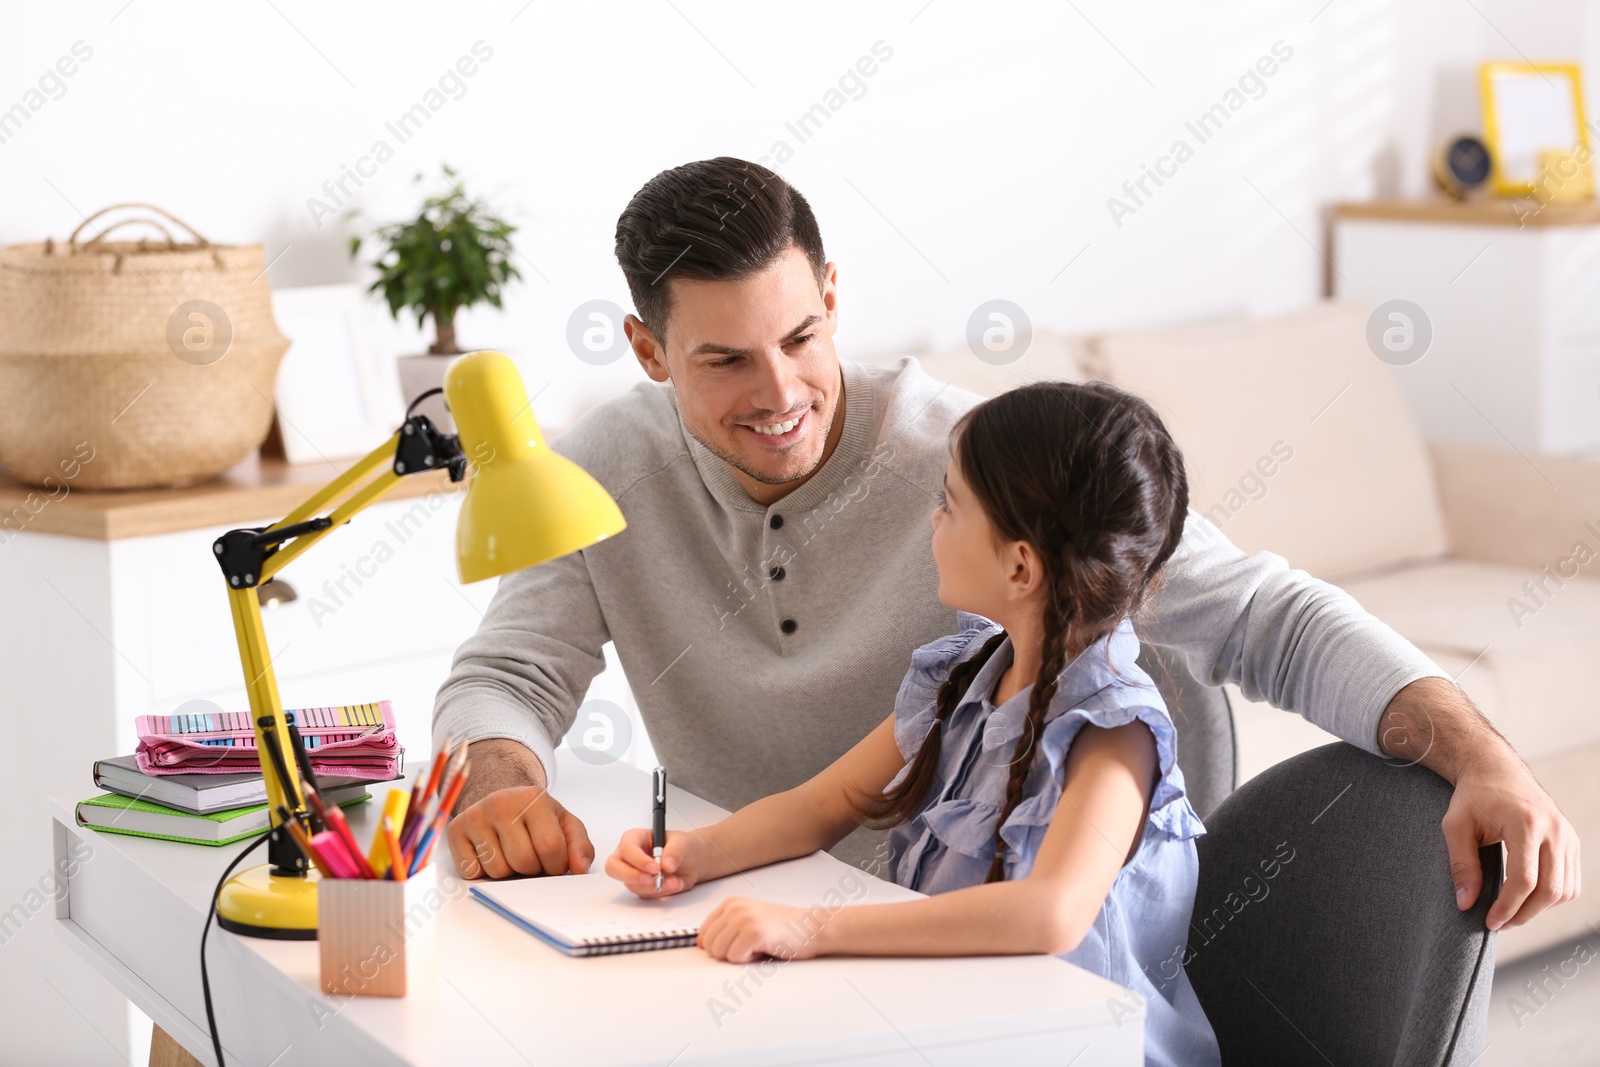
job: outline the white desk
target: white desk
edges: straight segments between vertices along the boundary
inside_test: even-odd
[[[754,968],[715,961],[698,948],[580,959],[565,957],[471,899],[444,856],[435,852],[440,885],[438,979],[400,999],[322,995],[316,944],[248,939],[213,929],[208,950],[218,1023],[230,1064],[477,1064],[716,1065],[799,1064],[955,1065],[971,1063],[1141,1065],[1143,1010],[1118,1022],[1109,1004],[1140,1003],[1132,993],[1055,957],[907,958],[830,958],[781,964],[764,979]],[[161,1027],[207,1064],[212,1062],[198,972],[198,944],[210,894],[224,867],[245,844],[213,849],[98,832],[75,826],[72,797],[51,799],[56,859],[71,888],[55,908],[58,929],[79,952]],[[602,861],[627,826],[648,825],[648,776],[623,764],[592,768],[562,750],[556,795],[586,822]],[[681,829],[714,821],[723,810],[676,790],[668,825]],[[351,809],[351,825],[365,841],[380,803]],[[713,1017],[712,998],[737,1010]]]

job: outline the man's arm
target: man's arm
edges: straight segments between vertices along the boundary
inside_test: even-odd
[[[1450,856],[1451,872],[1459,908],[1471,908],[1483,886],[1478,847],[1502,840],[1506,843],[1506,879],[1485,920],[1490,929],[1520,926],[1547,908],[1574,899],[1581,893],[1581,850],[1577,833],[1523,761],[1453,682],[1429,677],[1410,684],[1390,701],[1380,721],[1380,740],[1387,754],[1408,763],[1422,763],[1457,786],[1442,824]]]
[[[1229,681],[1239,686],[1246,698],[1299,713],[1310,722],[1374,755],[1385,755],[1379,744],[1379,718],[1393,697],[1418,678],[1448,678],[1425,654],[1365,610],[1343,590],[1291,568],[1283,558],[1266,551],[1247,556],[1200,513],[1190,510],[1180,546],[1163,571],[1144,618],[1136,621],[1141,638],[1182,655],[1193,677],[1214,687]]]
[[[1459,904],[1464,911],[1476,901],[1482,882],[1477,847],[1504,839],[1509,853],[1506,883],[1486,919],[1491,929],[1522,924],[1547,907],[1573,898],[1579,893],[1579,845],[1575,832],[1514,751],[1436,664],[1343,591],[1292,567],[1268,551],[1247,557],[1204,517],[1191,509],[1180,546],[1166,568],[1140,627],[1143,638],[1181,654],[1194,677],[1211,685],[1235,682],[1248,698],[1291,711],[1372,754],[1426,766],[1457,787],[1443,825]]]
[[[469,740],[472,772],[447,832],[453,856],[464,877],[586,871],[595,853],[583,825],[548,794],[555,777],[554,746],[572,725],[577,707],[595,675],[604,668],[603,647],[609,636],[582,554],[576,553],[503,577],[478,631],[458,648],[450,675],[436,695],[433,736]]]
[[[504,576],[475,634],[462,643],[454,656],[451,673],[437,692],[432,730],[436,740],[448,735],[458,740],[510,739],[535,755],[547,784],[554,781],[554,747],[572,725],[578,705],[595,675],[604,668],[603,646],[610,637],[581,552]],[[476,764],[468,789],[482,794]]]

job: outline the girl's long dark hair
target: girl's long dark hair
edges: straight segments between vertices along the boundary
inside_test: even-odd
[[[989,399],[967,412],[953,430],[953,455],[967,484],[1002,539],[1031,544],[1042,563],[1045,579],[1042,664],[1031,693],[1026,724],[1012,757],[1005,803],[995,825],[995,857],[985,881],[1001,878],[1005,845],[999,830],[1018,804],[1045,716],[1072,650],[1083,650],[1112,632],[1124,617],[1139,611],[1157,575],[1179,544],[1188,508],[1188,487],[1181,454],[1154,410],[1142,399],[1102,382],[1049,382],[1030,384]],[[942,728],[980,669],[1006,635],[991,636],[978,653],[956,664],[938,690],[934,723],[900,784],[858,804],[864,822],[882,827],[905,822],[919,812],[938,769]]]

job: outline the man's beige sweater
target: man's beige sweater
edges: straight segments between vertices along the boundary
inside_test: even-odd
[[[612,641],[669,781],[728,809],[794,786],[820,771],[889,716],[913,649],[956,629],[955,612],[938,601],[929,517],[947,465],[952,424],[980,397],[933,380],[911,358],[885,369],[843,361],[845,421],[835,453],[809,481],[769,508],[750,499],[727,465],[687,433],[670,384],[644,383],[587,413],[552,446],[591,472],[617,500],[629,524],[625,532],[588,550],[504,577],[478,632],[461,646],[437,698],[433,732],[472,739],[511,738],[530,748],[544,764],[559,799],[553,757]],[[1192,509],[1183,540],[1136,629],[1143,640],[1181,654],[1196,679],[1239,684],[1246,696],[1289,710],[1373,753],[1379,714],[1397,691],[1416,678],[1444,675],[1428,658],[1340,591],[1264,551],[1248,557]]]

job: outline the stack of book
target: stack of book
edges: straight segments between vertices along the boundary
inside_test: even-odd
[[[81,802],[75,811],[79,823],[97,830],[199,844],[222,845],[266,832],[270,827],[264,779],[260,773],[147,775],[141,772],[135,755],[96,761],[93,782],[107,793]],[[323,802],[344,807],[370,799],[369,780],[355,778],[321,777]]]

